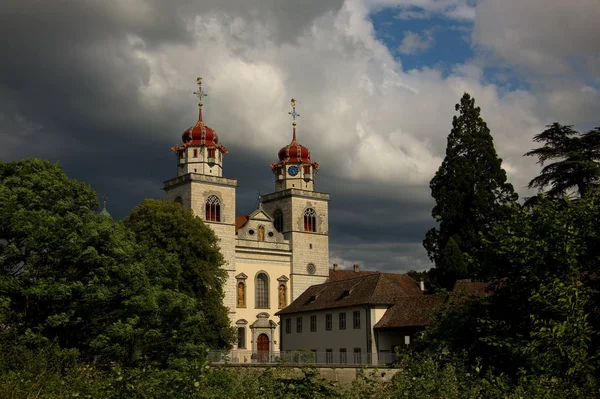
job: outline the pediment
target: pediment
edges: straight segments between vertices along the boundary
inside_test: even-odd
[[[234,277],[239,280],[240,279],[246,279],[249,277],[244,273],[243,272],[239,274]]]
[[[289,278],[284,275],[283,275],[278,278],[277,277],[277,281],[281,282],[285,282],[289,281]]]
[[[251,220],[267,221],[272,223],[274,221],[272,217],[265,212],[261,207],[250,214],[248,217]]]

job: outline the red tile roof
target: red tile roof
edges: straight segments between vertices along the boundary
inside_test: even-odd
[[[414,279],[407,274],[389,273],[382,273],[375,271],[358,271],[356,272],[352,270],[337,270],[329,269],[329,281],[339,281],[347,279],[368,276],[376,274],[381,274],[394,281],[405,291],[406,295],[422,295],[419,282]]]
[[[423,327],[432,324],[435,314],[448,299],[448,295],[444,294],[435,294],[433,295],[426,295],[406,297],[402,298],[386,311],[382,318],[375,324],[374,328],[380,328]]]
[[[246,224],[249,219],[249,215],[243,215],[239,216],[236,216],[235,221],[235,228],[236,232]]]
[[[414,296],[416,292],[403,280],[403,284],[398,284],[398,279],[391,278],[385,274],[375,272],[353,278],[347,278],[322,284],[311,286],[287,307],[275,314],[284,314],[363,305],[392,305],[403,297]],[[418,290],[416,295],[422,295],[422,291]],[[403,285],[408,285],[408,289]]]

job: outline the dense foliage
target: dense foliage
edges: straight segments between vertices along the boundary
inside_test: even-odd
[[[456,106],[459,116],[453,116],[452,129],[448,137],[445,159],[430,183],[432,195],[436,203],[431,213],[440,226],[429,230],[423,243],[430,258],[435,264],[430,276],[434,284],[450,289],[456,279],[487,274],[481,269],[481,246],[482,234],[486,234],[492,224],[506,217],[508,204],[517,199],[512,185],[508,183],[501,159],[497,156],[489,129],[480,115],[480,108],[475,106],[475,100],[466,92]]]
[[[544,166],[539,176],[535,177],[529,184],[529,188],[536,188],[543,190],[549,186],[546,195],[551,198],[559,198],[570,193],[571,189],[575,189],[580,198],[584,198],[592,188],[600,186],[600,126],[584,134],[579,133],[570,126],[566,126],[555,122],[551,125],[546,126],[546,130],[534,137],[534,141],[545,143],[542,147],[527,152],[525,156],[537,156],[539,165]]]
[[[428,332],[423,341],[424,345],[435,351],[445,348],[453,352],[466,351],[471,360],[482,357],[486,366],[516,378],[521,372],[549,379],[560,378],[568,385],[584,387],[595,387],[599,371],[596,366],[600,345],[598,333],[600,325],[598,277],[600,270],[600,192],[592,191],[585,199],[553,201],[540,195],[534,208],[515,206],[510,218],[493,226],[493,239],[483,240],[488,262],[498,266],[498,273],[502,278],[491,285],[493,294],[483,298],[467,301],[463,297],[461,307],[451,303],[446,313],[442,314],[438,324]]]
[[[0,164],[0,340],[35,349],[50,341],[55,342],[60,350],[79,354],[81,359],[128,366],[154,363],[162,367],[182,359],[195,359],[204,355],[206,346],[225,347],[231,334],[219,321],[219,313],[226,315],[226,311],[221,304],[221,279],[216,271],[222,262],[214,238],[207,229],[201,230],[204,238],[196,243],[202,252],[195,251],[198,261],[193,271],[190,264],[181,260],[176,248],[151,248],[153,244],[149,235],[135,235],[135,222],[120,224],[107,217],[95,213],[98,203],[94,192],[86,185],[66,177],[58,165],[37,160],[27,160]],[[187,234],[162,217],[153,217],[153,228],[175,237]],[[215,274],[208,282],[213,288],[203,290],[189,281],[190,275],[201,271]],[[171,209],[182,227],[201,222],[179,207]],[[148,217],[161,206],[145,202],[137,212]]]

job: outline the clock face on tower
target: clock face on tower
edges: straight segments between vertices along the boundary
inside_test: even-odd
[[[298,168],[295,166],[290,166],[288,169],[288,173],[292,176],[296,176],[298,172]]]

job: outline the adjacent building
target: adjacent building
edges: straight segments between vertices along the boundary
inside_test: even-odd
[[[394,360],[395,346],[408,345],[414,335],[431,323],[436,310],[447,300],[448,295],[426,295],[421,284],[406,274],[399,274],[359,271],[356,265],[354,271],[338,270],[334,265],[327,283],[311,286],[287,307],[276,313],[281,319],[281,348],[282,352],[313,351],[316,363],[345,364],[389,364]]]
[[[227,152],[215,130],[206,125],[203,118],[203,101],[202,80],[198,77],[198,119],[195,125],[185,130],[182,135],[182,144],[172,148],[177,158],[177,172],[175,177],[164,182],[165,199],[178,202],[202,219],[218,235],[220,248],[225,260],[224,268],[229,275],[224,288],[225,293],[224,304],[228,309],[232,324],[238,331],[237,348],[251,352],[276,352],[280,350],[278,317],[274,313],[286,307],[311,285],[324,283],[328,277],[329,247],[328,238],[328,214],[329,194],[314,191],[314,178],[319,165],[311,159],[310,151],[298,142],[296,128],[297,115],[293,98],[290,114],[293,118],[291,142],[279,151],[277,161],[270,165],[275,178],[274,192],[260,196],[258,208],[250,214],[240,215],[236,214],[236,198],[237,180],[223,176],[223,166]]]

